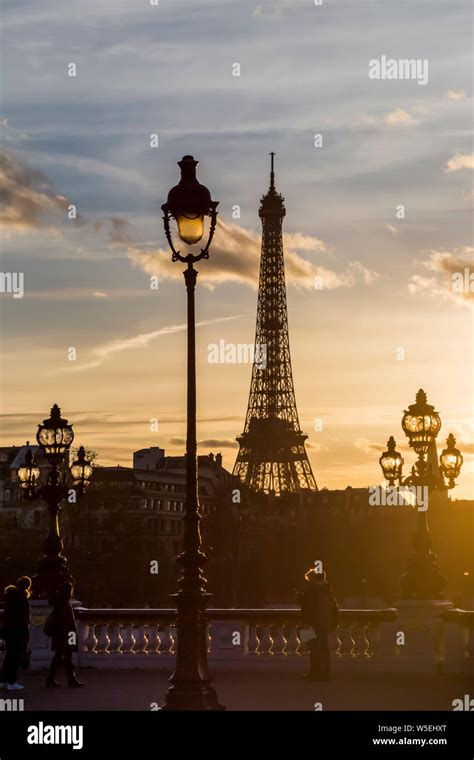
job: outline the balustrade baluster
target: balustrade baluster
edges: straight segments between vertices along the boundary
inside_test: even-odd
[[[285,632],[286,644],[284,653],[288,655],[296,655],[298,651],[300,643],[297,634],[297,625],[293,623],[287,623],[285,626]]]
[[[86,651],[91,654],[98,654],[98,639],[96,633],[97,630],[95,622],[88,622],[88,632],[87,637],[84,642],[86,647]]]
[[[160,654],[160,650],[161,640],[158,631],[158,626],[155,622],[150,624],[143,625],[138,628],[139,634],[137,632],[137,647],[140,641],[140,651],[146,654]]]
[[[135,644],[136,644],[133,631],[133,626],[129,624],[121,626],[120,635],[122,643],[119,650],[121,654],[134,655],[135,653]]]
[[[95,632],[97,643],[95,649],[95,653],[100,654],[109,654],[109,646],[110,642],[107,629],[107,623],[99,623],[95,628]]]
[[[286,639],[284,635],[284,624],[278,623],[271,627],[271,635],[273,639],[273,651],[272,649],[274,655],[282,655],[286,654]]]
[[[256,624],[250,622],[249,626],[248,645],[248,654],[252,655],[256,654],[259,647],[260,642],[257,628],[258,628]]]
[[[161,641],[160,654],[173,654],[175,650],[174,648],[175,640],[172,631],[172,627],[168,623],[164,623],[160,632],[160,637]]]
[[[270,625],[261,626],[262,630],[262,634],[260,638],[259,646],[257,650],[257,654],[262,655],[273,655],[273,640],[271,636],[270,629]]]
[[[359,623],[355,622],[352,628],[354,644],[354,648],[353,652],[354,656],[360,659],[364,659],[369,657],[368,653],[369,643],[367,636],[367,624],[363,621]]]
[[[116,654],[121,652],[122,640],[120,629],[121,629],[121,623],[113,623],[108,625],[108,636],[109,642],[107,650],[111,654]]]

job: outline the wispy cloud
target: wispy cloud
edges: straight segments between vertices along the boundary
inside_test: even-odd
[[[95,347],[91,351],[91,359],[84,363],[75,362],[69,367],[56,370],[51,374],[61,374],[67,372],[80,372],[97,368],[103,364],[107,360],[120,353],[135,349],[139,349],[145,347],[158,338],[186,331],[188,325],[185,323],[163,327],[148,333],[143,333],[127,338],[118,338]],[[201,327],[206,325],[228,321],[236,319],[241,315],[235,315],[233,316],[221,317],[196,323],[196,327]]]
[[[361,437],[356,439],[354,443],[354,447],[362,451],[367,454],[374,452],[372,451],[382,452],[383,448],[381,444],[375,443],[366,438]]]
[[[35,170],[16,160],[10,154],[2,153],[0,157],[0,201],[2,205],[2,210],[0,216],[0,226],[12,230],[22,230],[46,226],[57,221],[67,213],[68,201],[64,196],[55,193],[49,180],[42,172]]]
[[[457,101],[465,99],[465,91],[463,90],[448,90],[447,94],[448,98],[452,100]]]
[[[386,114],[383,119],[384,123],[390,126],[416,126],[419,122],[411,116],[407,111],[401,108],[397,108],[392,111]]]
[[[209,438],[197,441],[199,447],[214,448],[236,448],[238,445],[236,440],[230,439],[221,439]],[[169,440],[170,444],[177,446],[185,446],[186,442],[186,438],[175,437],[170,439]]]
[[[451,300],[474,308],[474,285],[470,278],[474,273],[474,248],[468,246],[456,249],[452,252],[431,250],[428,259],[422,262],[424,268],[430,271],[432,276],[424,276],[420,274],[413,275],[408,285],[409,291],[413,294],[422,293]]]
[[[446,162],[445,171],[449,173],[457,171],[464,169],[474,169],[474,153],[470,154],[462,154],[458,153]]]
[[[261,237],[253,232],[219,220],[212,249],[212,255],[200,274],[200,281],[212,287],[224,282],[238,282],[253,288],[257,288],[261,250]],[[317,238],[299,233],[284,235],[285,253],[285,266],[287,283],[310,289],[316,287],[323,289],[333,289],[343,287],[352,287],[358,283],[370,284],[376,279],[377,273],[367,269],[358,261],[351,262],[344,272],[337,272],[315,264],[302,257],[299,253],[327,252],[331,249],[329,245]],[[148,250],[130,245],[128,252],[130,259],[147,273],[156,275],[164,279],[181,279],[181,269],[171,262],[169,252],[163,249]],[[314,285],[317,277],[318,284]]]
[[[74,204],[71,200],[55,191],[49,178],[42,172],[29,166],[11,154],[4,152],[0,154],[0,201],[2,205],[0,216],[0,226],[6,233],[21,232],[43,229],[59,231],[68,220],[68,208]],[[110,243],[130,243],[130,224],[124,219],[117,216],[111,216],[96,220],[88,219],[78,214],[71,224],[80,227],[87,227],[97,233],[104,232]]]

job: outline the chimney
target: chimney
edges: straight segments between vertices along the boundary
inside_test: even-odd
[[[222,455],[221,453],[217,453],[215,457],[215,460],[218,467],[222,467]]]

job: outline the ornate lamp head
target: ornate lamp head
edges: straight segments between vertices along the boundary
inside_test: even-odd
[[[441,427],[441,422],[439,414],[435,410],[433,406],[427,403],[427,396],[423,389],[420,389],[416,396],[416,403],[411,405],[405,410],[402,422],[402,427],[409,440],[409,444],[421,457],[425,456],[431,443],[436,437]]]
[[[208,257],[208,251],[214,234],[217,216],[217,202],[212,201],[209,189],[199,183],[196,176],[196,167],[199,162],[190,155],[186,155],[178,163],[181,170],[181,181],[169,191],[167,202],[162,206],[165,231],[168,242],[172,252],[172,260],[193,261]],[[204,232],[204,218],[207,214],[211,219],[208,239],[205,247],[198,256],[186,257],[181,256],[179,251],[175,250],[171,237],[170,224],[170,219],[174,218],[177,224],[179,235],[182,241],[189,245],[194,245],[202,239]]]
[[[400,453],[396,449],[396,443],[392,435],[387,442],[387,450],[383,452],[379,460],[384,476],[389,483],[389,485],[394,485],[397,480],[400,480],[401,476],[402,468],[404,461]]]
[[[31,449],[28,449],[26,453],[24,464],[19,467],[17,471],[18,480],[22,489],[28,492],[32,491],[39,480],[40,476],[40,470],[36,463],[33,455]]]
[[[455,479],[459,476],[463,461],[463,457],[460,451],[455,446],[456,440],[451,432],[446,441],[447,445],[440,455],[440,467],[443,475],[448,481],[448,487],[453,488],[455,484]]]
[[[78,456],[71,466],[70,470],[74,486],[83,494],[89,484],[94,469],[91,464],[86,458],[84,446],[81,446],[78,451]]]
[[[45,456],[51,464],[57,464],[62,460],[69,449],[74,439],[74,432],[66,419],[61,418],[61,411],[57,404],[52,407],[50,417],[44,420],[42,424],[38,426],[38,430],[36,438]]]

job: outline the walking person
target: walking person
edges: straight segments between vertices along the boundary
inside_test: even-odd
[[[73,588],[72,583],[64,582],[59,588],[53,599],[53,608],[44,626],[44,633],[51,638],[51,649],[54,653],[50,666],[45,686],[52,687],[60,687],[61,683],[56,680],[57,669],[63,664],[68,678],[68,686],[73,687],[80,687],[84,684],[77,679],[72,661],[72,653],[78,651],[77,642],[77,636],[74,613],[71,604]]]
[[[330,680],[330,666],[329,635],[337,627],[338,605],[331,588],[327,580],[325,572],[318,572],[312,567],[305,575],[306,589],[298,596],[302,611],[302,625],[313,629],[314,635],[308,641],[311,665],[308,677],[312,680]]]
[[[26,576],[21,576],[14,585],[9,585],[4,589],[5,599],[3,618],[3,636],[5,640],[5,655],[0,676],[0,687],[5,688],[10,691],[22,690],[24,686],[17,681],[19,669],[23,658],[28,655],[28,648],[30,617],[30,606],[29,599],[31,592],[31,579]]]

